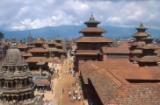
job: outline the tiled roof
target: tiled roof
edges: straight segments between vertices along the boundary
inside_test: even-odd
[[[36,44],[44,44],[45,42],[45,40],[41,38],[36,39],[33,43]]]
[[[76,53],[76,55],[96,55],[100,54],[100,51],[98,50],[77,50]]]
[[[109,43],[113,42],[112,39],[107,38],[103,37],[80,37],[80,38],[76,40],[76,43],[84,42],[85,44],[85,42],[88,43],[86,42],[92,43],[96,43],[96,42],[100,43],[104,43],[111,42]]]
[[[17,46],[18,49],[26,49],[27,47],[27,45],[25,44],[19,43]]]
[[[79,32],[84,33],[104,33],[106,31],[104,29],[96,27],[88,27],[83,29]]]
[[[61,43],[55,43],[55,44],[58,48],[59,46],[62,47],[63,47],[63,44]]]
[[[160,57],[160,49],[156,50],[155,53],[158,54],[156,55]]]
[[[47,44],[54,44],[55,46],[56,42],[53,40],[49,41],[48,40]]]
[[[57,46],[63,46],[63,43],[61,42],[59,43],[54,40],[50,40],[52,41],[48,41],[47,44],[51,44]],[[60,41],[61,41],[61,40],[60,39]]]
[[[82,65],[80,65],[82,77],[86,82],[88,79],[89,78],[90,79],[97,92],[103,103],[109,102],[109,100],[111,100],[114,96],[114,95],[117,90],[121,85],[121,82],[120,81],[115,79],[114,76],[108,73],[104,72],[101,71],[101,69],[94,67],[94,64],[92,67],[92,62],[90,66],[89,63],[88,65],[89,61],[86,66],[85,64],[82,68]],[[99,71],[97,70],[99,69]]]
[[[129,47],[127,43],[128,42],[118,45],[120,46],[114,47],[102,47],[102,52],[105,54],[129,54],[130,50],[129,52]]]
[[[136,32],[134,35],[134,37],[148,37],[150,34],[146,32]]]
[[[131,42],[130,45],[131,47],[134,46],[138,48],[142,48],[145,44],[145,42],[144,41],[141,41],[137,42]]]
[[[47,47],[48,51],[53,52],[65,53],[66,52],[62,49],[54,48],[48,48]]]
[[[133,49],[135,50],[131,50],[130,53],[133,54],[142,54],[144,52],[140,49]]]
[[[49,62],[56,64],[61,64],[62,63],[60,59],[61,58],[55,57],[53,58],[49,58]]]
[[[137,61],[140,62],[149,62],[147,63],[152,62],[160,62],[160,57],[156,56],[157,55],[153,56],[155,55],[151,56],[153,55],[149,55],[147,56],[143,56],[142,58],[138,58]]]
[[[158,105],[160,102],[160,98],[159,100],[160,95],[159,92],[160,90],[159,85],[155,84],[142,84],[140,85],[124,86],[124,87],[120,89],[117,93],[117,97],[110,102],[110,104],[113,103],[111,104],[115,103],[119,105]]]
[[[147,44],[142,47],[144,49],[154,49],[152,50],[159,49],[160,47],[158,45],[151,43],[152,44]]]
[[[31,57],[27,58],[26,62],[31,63],[31,62],[35,63],[40,62],[48,62],[48,58],[44,57]]]
[[[28,51],[31,53],[47,53],[49,51],[47,49],[41,48],[33,48]]]
[[[80,62],[79,69],[81,71],[82,77],[85,81],[87,81],[87,79],[90,79],[100,99],[104,105],[112,104],[123,105],[156,105],[153,103],[157,103],[160,102],[159,96],[160,96],[159,92],[160,90],[160,85],[155,83],[131,83],[127,81],[128,79],[135,80],[160,80],[160,71],[158,70],[153,70],[140,67],[138,65],[130,63],[128,60],[120,60],[116,60],[98,61],[94,61]],[[149,102],[150,104],[143,104],[142,100],[146,100],[146,103]],[[88,82],[84,83],[88,84]]]
[[[20,54],[24,57],[31,57],[33,55],[31,53],[27,52],[23,52]]]

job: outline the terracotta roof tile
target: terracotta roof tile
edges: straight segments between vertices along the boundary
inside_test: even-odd
[[[130,46],[136,46],[138,48],[142,48],[145,44],[145,42],[144,41],[140,41],[138,42],[134,42],[130,43]]]
[[[148,37],[150,34],[146,32],[136,32],[134,35],[134,37]]]
[[[102,37],[80,37],[77,41],[76,39],[76,43],[80,43],[80,42],[84,43],[82,42],[86,43],[88,42],[91,43],[97,43],[95,42],[101,43],[105,43],[109,42],[109,43],[113,42],[113,40],[108,38]]]
[[[102,47],[102,52],[106,54],[129,54],[130,50],[129,52],[129,47],[127,43],[127,45],[125,44],[120,44],[120,46],[114,47]]]
[[[65,53],[64,49],[52,48],[48,48],[46,49],[50,52],[54,52]]]
[[[27,52],[34,53],[46,53],[50,52],[46,49],[42,48],[33,48],[31,49]]]
[[[36,39],[33,43],[34,44],[44,44],[45,42],[45,40],[41,38]]]
[[[84,33],[104,33],[106,31],[104,29],[96,27],[88,27],[83,29],[79,32]]]
[[[23,52],[21,53],[23,57],[31,57],[33,55],[31,53],[27,52]]]
[[[144,52],[140,49],[133,49],[135,50],[131,50],[130,53],[133,54],[142,54]]]
[[[24,44],[21,43],[17,45],[17,48],[22,49],[26,49],[28,47],[26,46],[28,45]]]
[[[142,49],[154,49],[152,50],[159,49],[160,47],[158,45],[151,43],[152,44],[147,44],[142,47]]]
[[[125,105],[156,105],[153,103],[159,103],[160,101],[159,97],[160,85],[155,83],[131,83],[126,79],[141,80],[160,80],[160,71],[158,70],[153,70],[140,67],[138,65],[130,63],[128,60],[120,60],[116,60],[98,61],[94,61],[80,62],[79,70],[81,71],[82,77],[84,80],[90,79],[100,99],[104,105],[112,104]],[[145,100],[147,102],[142,102],[141,100]],[[149,104],[146,103],[148,102]]]
[[[100,51],[98,50],[77,50],[76,53],[76,55],[96,55],[100,54]]]
[[[141,58],[138,58],[137,61],[140,62],[150,62],[148,63],[153,62],[160,62],[160,57],[156,56],[157,55],[153,56],[151,56],[147,55],[149,56],[145,56]]]
[[[48,58],[44,57],[31,57],[27,58],[26,62],[31,63],[44,62],[48,62]]]

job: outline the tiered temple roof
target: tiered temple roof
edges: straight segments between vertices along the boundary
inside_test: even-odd
[[[112,43],[113,42],[112,39],[103,37],[83,37],[83,36],[79,38],[78,39],[76,42],[77,43],[106,43],[107,42]]]
[[[159,46],[155,45],[157,44],[150,43],[148,43],[141,48],[143,52],[142,55],[143,56],[140,56],[137,60],[137,62],[141,65],[153,65],[151,64],[155,65],[158,65],[158,62],[160,62],[160,58],[156,53],[155,51],[159,49]]]
[[[89,42],[89,43],[94,42],[92,43],[101,42],[101,43],[108,42],[112,42],[112,40],[104,37],[102,37],[102,34],[106,32],[105,30],[99,27],[98,28],[98,24],[100,24],[100,22],[95,19],[93,15],[91,15],[90,19],[84,23],[88,26],[87,27],[81,30],[80,33],[84,34],[83,35],[82,37],[78,38],[79,39],[75,41],[78,43]]]
[[[150,50],[157,49],[158,46],[152,43],[152,39],[149,33],[145,31],[148,29],[142,24],[140,24],[140,25],[137,29],[136,27],[137,31],[134,35],[133,38],[134,36],[134,40],[135,41],[131,42],[130,47],[130,61],[135,62],[137,62],[137,60],[140,62],[148,62],[146,61],[150,62],[154,62],[159,60],[158,59],[156,56],[152,58],[150,55],[143,57],[142,57],[144,54],[143,55],[144,51],[142,50],[148,50],[146,49]],[[141,57],[141,59],[138,58]]]
[[[45,40],[41,38],[37,38],[33,43],[34,44],[44,44],[45,42]]]
[[[160,59],[155,52],[158,48],[159,50],[159,46],[158,45],[153,43],[153,39],[151,38],[150,34],[149,34],[146,32],[145,31],[147,28],[144,27],[143,24],[140,24],[139,28],[136,29],[139,31],[137,32],[142,34],[136,34],[135,35],[134,37],[136,38],[135,42],[131,44],[131,54],[134,56],[135,53],[132,53],[136,50],[142,50],[142,53],[137,55],[136,59],[132,59],[135,60],[141,65],[157,65],[160,60]]]
[[[25,44],[21,43],[20,42],[17,46],[18,49],[27,49],[29,47]]]
[[[108,38],[103,37],[103,35],[101,34],[105,33],[105,30],[99,27],[98,28],[98,24],[100,24],[100,22],[95,19],[93,15],[92,14],[88,21],[85,22],[85,23],[87,27],[81,30],[80,33],[81,33],[84,35],[80,37],[75,41],[77,45],[76,55],[79,56],[83,56],[84,59],[84,56],[89,56],[93,56],[87,59],[93,59],[92,58],[94,55],[94,57],[98,59],[98,56],[102,54],[101,51],[101,47],[106,46],[110,46],[110,45],[112,42],[112,40]],[[86,57],[86,59],[88,58]]]
[[[49,52],[51,55],[52,57],[52,55],[56,56],[57,54],[57,57],[62,57],[60,56],[65,55],[65,52],[63,44],[64,44],[62,40],[58,39],[54,40],[51,40],[47,42],[47,46],[45,48],[49,50]]]
[[[31,49],[27,52],[34,53],[48,53],[49,51],[47,49],[43,48],[38,48],[36,47]]]
[[[146,32],[147,29],[142,23],[138,26],[140,27],[135,28],[137,29],[137,31],[134,35],[134,36],[136,39],[141,38],[145,38],[150,36],[150,34]]]

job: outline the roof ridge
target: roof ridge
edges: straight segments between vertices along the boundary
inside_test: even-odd
[[[122,81],[121,81],[112,73],[107,70],[108,71],[103,74],[107,75],[110,79],[111,77],[111,79],[119,88],[122,84]],[[91,64],[92,66],[93,67],[97,69],[103,70],[106,71],[105,69],[100,68],[95,65]],[[98,70],[97,71],[100,73],[103,73]]]

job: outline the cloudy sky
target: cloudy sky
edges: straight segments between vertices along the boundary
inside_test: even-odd
[[[160,28],[160,1],[158,0],[1,0],[0,3],[0,28],[15,30],[21,30],[45,27],[48,26],[71,25],[77,25],[81,24],[86,20],[88,19],[91,14],[94,14],[97,19],[103,22],[101,23],[104,24],[122,26],[135,26],[141,22],[145,23],[146,25],[157,28]]]

